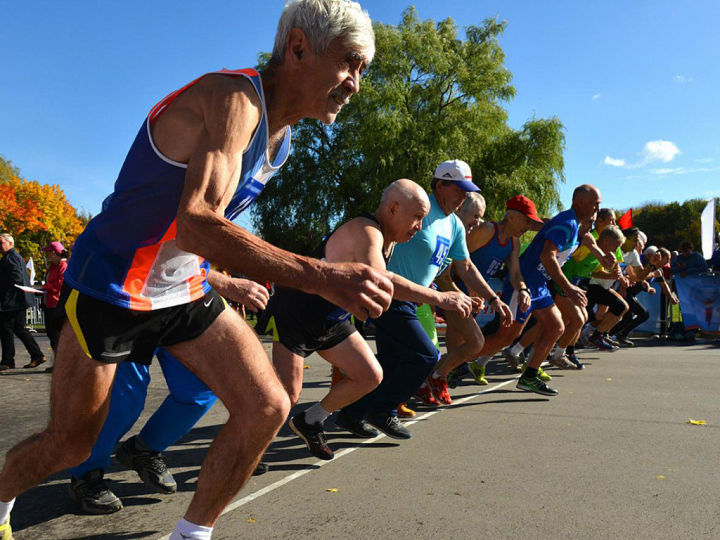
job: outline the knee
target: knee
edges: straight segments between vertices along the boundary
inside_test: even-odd
[[[371,390],[377,387],[382,382],[383,376],[383,370],[381,366],[380,366],[378,362],[375,366],[373,366],[367,379],[369,389]]]
[[[231,418],[238,420],[245,424],[250,424],[254,426],[264,426],[271,430],[279,428],[285,420],[289,414],[292,404],[293,397],[296,403],[300,393],[290,395],[281,384],[275,384],[270,388],[261,389],[260,393],[251,401],[252,405],[250,410],[244,407],[240,407],[238,411],[231,411]]]
[[[466,341],[466,345],[472,347],[472,352],[473,356],[478,356],[480,353],[485,343],[485,338],[481,331],[479,327],[467,337]]]
[[[57,460],[63,469],[75,467],[81,464],[90,458],[95,439],[87,434],[76,434],[62,433],[50,431],[49,434],[52,441],[50,447],[58,449],[62,449],[56,455]]]

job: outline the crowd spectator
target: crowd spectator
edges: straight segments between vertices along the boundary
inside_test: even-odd
[[[685,277],[689,275],[693,275],[702,273],[708,270],[707,262],[699,252],[694,251],[692,243],[685,241],[680,245],[680,251],[671,266],[671,272],[676,276]]]
[[[46,292],[45,298],[44,317],[46,332],[49,339],[54,355],[56,352],[61,328],[65,317],[65,311],[57,306],[60,298],[60,293],[64,278],[64,273],[67,267],[67,253],[62,243],[55,241],[49,244],[42,250],[45,254],[48,266],[45,282],[41,288]],[[45,369],[51,373],[52,367]]]
[[[30,355],[31,361],[23,368],[34,368],[46,361],[37,343],[26,327],[26,309],[32,305],[27,293],[20,289],[15,285],[27,285],[29,281],[23,258],[14,247],[14,239],[9,233],[1,233],[0,238],[0,251],[3,255],[0,259],[0,340],[2,348],[2,359],[0,363],[0,372],[15,368],[15,351],[14,334],[20,339]]]

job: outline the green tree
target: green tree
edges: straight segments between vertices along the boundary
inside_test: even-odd
[[[253,208],[253,222],[259,233],[271,243],[302,252],[316,246],[336,223],[375,208],[385,187],[395,178],[409,177],[429,189],[433,169],[444,159],[459,158],[469,162],[488,202],[489,217],[500,217],[506,199],[521,193],[533,198],[541,212],[549,212],[558,206],[557,184],[563,181],[563,127],[558,119],[531,119],[519,130],[510,129],[503,104],[516,95],[498,39],[507,24],[493,19],[465,28],[465,39],[460,39],[453,19],[420,21],[413,7],[406,9],[398,26],[375,23],[377,55],[361,82],[361,90],[342,111],[334,125],[325,126],[315,121],[302,121],[293,128],[293,156],[266,189]]]
[[[11,178],[20,176],[20,172],[18,168],[13,165],[11,161],[6,160],[0,155],[0,182],[8,182]]]
[[[685,241],[691,242],[696,250],[700,251],[701,239],[701,229],[700,216],[708,201],[703,199],[691,199],[682,203],[674,202],[667,204],[660,202],[650,202],[637,209],[633,209],[633,225],[647,234],[649,244],[665,247],[671,250],[679,250],[680,244]],[[720,231],[718,219],[720,214],[716,205],[716,231]]]

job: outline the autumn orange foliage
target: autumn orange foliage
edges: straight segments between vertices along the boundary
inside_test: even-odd
[[[62,189],[57,185],[42,184],[37,181],[30,181],[12,174],[0,181],[0,230],[13,235],[17,249],[25,259],[32,256],[41,271],[44,267],[42,255],[40,250],[51,241],[59,241],[68,247],[83,230],[85,225],[78,215],[74,207],[68,202]]]

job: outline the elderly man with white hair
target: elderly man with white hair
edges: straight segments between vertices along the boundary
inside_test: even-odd
[[[229,411],[228,421],[208,450],[190,506],[170,539],[209,539],[214,525],[225,507],[251,475],[262,454],[287,417],[290,401],[253,330],[208,285],[209,261],[233,272],[318,294],[361,318],[378,317],[390,304],[393,289],[390,274],[359,263],[334,264],[286,252],[271,245],[232,222],[249,206],[289,155],[291,126],[306,117],[330,124],[360,86],[360,77],[375,53],[373,23],[357,2],[338,0],[297,0],[287,3],[279,23],[272,57],[266,69],[219,70],[201,77],[166,96],[144,118],[109,197],[77,241],[65,277],[63,300],[69,323],[62,329],[52,383],[49,427],[9,451],[0,478],[0,533],[10,536],[8,517],[15,497],[55,472],[79,464],[88,456],[106,417],[117,361],[149,363],[157,347],[163,347],[213,389]]]
[[[2,347],[2,360],[0,364],[0,372],[15,368],[15,352],[14,335],[18,337],[26,348],[32,360],[23,368],[33,368],[45,362],[44,356],[35,340],[25,326],[25,314],[29,304],[25,293],[15,285],[27,285],[27,277],[24,260],[14,247],[14,238],[8,233],[1,233],[0,238],[0,252],[2,256],[0,260],[0,340]]]

